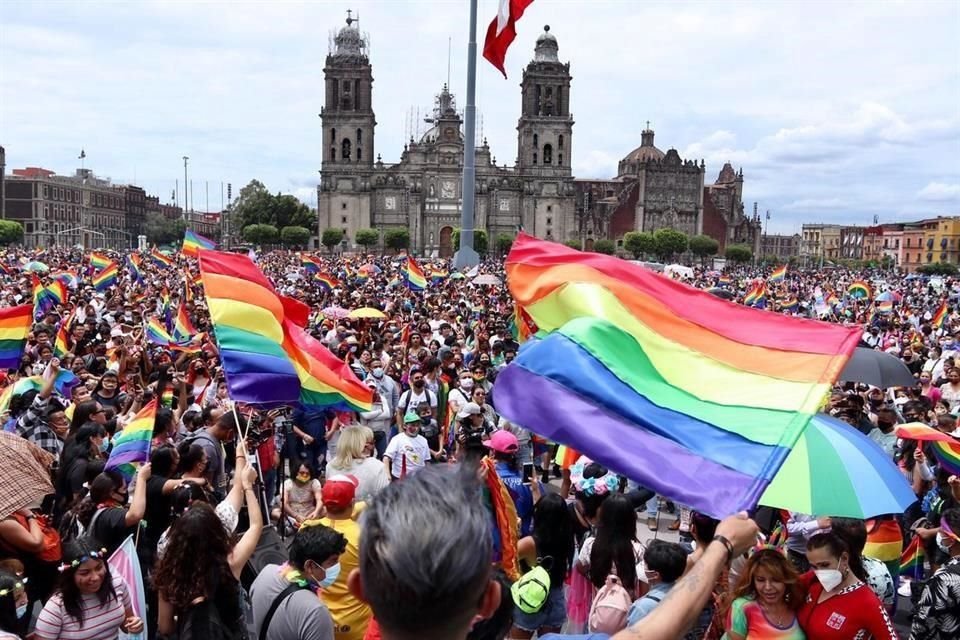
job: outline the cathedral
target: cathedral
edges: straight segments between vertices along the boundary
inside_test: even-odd
[[[642,143],[621,161],[617,177],[611,180],[575,180],[571,172],[573,119],[570,113],[571,65],[559,61],[557,40],[547,25],[536,42],[534,53],[522,76],[517,158],[514,166],[497,165],[485,139],[476,147],[475,228],[486,230],[491,243],[501,232],[513,236],[519,227],[536,236],[560,242],[576,240],[590,248],[595,239],[608,238],[622,242],[623,233],[633,230],[652,231],[662,227],[677,228],[689,234],[716,232],[733,241],[733,228],[752,229],[743,219],[742,172],[736,175],[740,189],[717,189],[718,199],[704,185],[705,164],[681,159],[675,148],[663,153],[653,145],[654,132],[648,128],[641,133]],[[376,119],[372,107],[373,77],[367,42],[350,17],[336,35],[324,66],[325,104],[321,111],[323,155],[318,190],[319,231],[336,227],[344,230],[344,248],[351,249],[357,230],[367,228],[378,230],[381,240],[389,229],[407,228],[413,253],[445,257],[454,255],[453,232],[460,224],[463,152],[462,120],[454,96],[445,84],[437,95],[429,129],[417,139],[410,137],[397,164],[384,163],[374,149]]]

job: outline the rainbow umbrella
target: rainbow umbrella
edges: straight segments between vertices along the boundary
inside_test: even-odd
[[[49,271],[49,267],[44,263],[37,261],[30,261],[23,266],[23,270],[27,272],[32,272],[45,273]]]
[[[350,313],[350,311],[344,308],[337,306],[330,306],[322,309],[321,313],[327,318],[338,320],[347,317]]]
[[[816,414],[760,499],[760,504],[806,514],[864,519],[885,514],[901,513],[917,499],[903,475],[889,456],[874,442],[849,425],[824,414]]]

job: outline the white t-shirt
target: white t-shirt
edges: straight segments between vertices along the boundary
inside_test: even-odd
[[[427,403],[435,410],[437,406],[437,394],[431,391],[424,385],[423,391],[418,394],[412,388],[406,391],[401,395],[398,403],[398,407],[404,413],[415,412],[420,404]]]
[[[430,451],[426,438],[420,435],[412,438],[405,433],[400,433],[391,439],[385,451],[385,456],[391,459],[391,471],[394,478],[401,478],[404,472],[404,460],[407,475],[423,469],[430,458]]]

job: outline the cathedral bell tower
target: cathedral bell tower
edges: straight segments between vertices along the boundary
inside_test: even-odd
[[[323,129],[323,173],[354,168],[372,168],[374,159],[374,131],[376,123],[372,105],[372,68],[368,57],[367,40],[358,30],[358,20],[353,18],[349,10],[346,25],[334,36],[331,51],[327,56],[324,69],[325,87],[325,105],[320,115]]]
[[[558,43],[548,24],[536,43],[534,59],[524,69],[522,83],[522,108],[518,126],[518,165],[524,173],[532,171],[540,173],[571,175],[572,135],[573,120],[570,111],[570,89],[571,77],[568,63],[560,63],[558,56]]]

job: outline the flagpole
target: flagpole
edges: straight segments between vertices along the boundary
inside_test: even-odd
[[[454,257],[454,266],[459,269],[475,266],[479,263],[479,256],[474,249],[475,168],[475,125],[476,115],[475,96],[476,74],[476,50],[477,0],[470,0],[470,13],[467,70],[467,93],[465,110],[463,178],[462,183],[462,200],[460,246]]]

